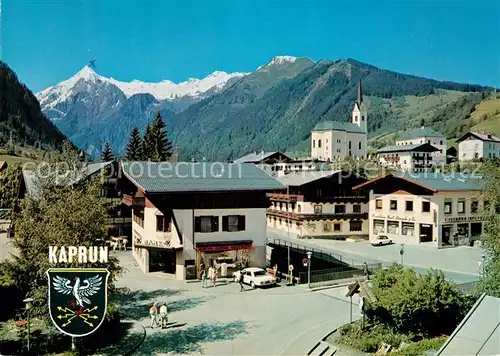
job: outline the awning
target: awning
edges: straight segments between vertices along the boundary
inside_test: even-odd
[[[253,248],[253,240],[243,240],[239,241],[234,241],[212,242],[203,242],[194,244],[197,251],[210,252],[226,251],[235,250],[247,250]]]

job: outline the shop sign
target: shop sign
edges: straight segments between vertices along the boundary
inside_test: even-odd
[[[445,223],[468,222],[475,221],[483,221],[484,219],[483,217],[479,216],[464,216],[462,217],[445,217],[444,220]]]
[[[373,218],[378,219],[383,219],[394,220],[405,221],[414,222],[416,221],[415,217],[401,217],[393,215],[384,216],[378,215],[374,215]]]
[[[170,248],[170,241],[152,240],[143,240],[142,237],[136,236],[135,238],[134,245],[137,246],[151,247],[164,248]]]

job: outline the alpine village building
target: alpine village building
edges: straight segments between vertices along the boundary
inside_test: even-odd
[[[248,266],[264,267],[266,262],[266,210],[269,205],[268,193],[286,188],[265,172],[253,164],[244,163],[240,164],[197,162],[122,162],[123,177],[122,186],[124,203],[132,208],[132,253],[134,258],[144,272],[161,272],[179,280],[194,279],[199,278],[202,264],[208,267],[218,261],[223,261],[233,268]]]
[[[473,243],[482,234],[484,227],[484,211],[492,209],[488,201],[482,201],[480,197],[480,178],[471,174],[461,173],[427,173],[411,174],[407,173],[391,174],[370,180],[353,187],[354,190],[369,189],[369,240],[374,240],[379,236],[386,236],[395,243],[402,243],[413,244],[426,243],[434,245],[439,248],[448,246],[467,245]]]
[[[287,193],[268,193],[272,205],[267,212],[267,226],[288,233],[298,238],[324,238],[345,240],[346,238],[356,236],[362,238],[368,238],[368,195],[366,191],[360,190],[352,190],[353,186],[366,182],[367,180],[348,172],[338,171],[318,171],[314,172],[291,173],[276,179],[287,188]]]
[[[458,150],[459,160],[468,161],[476,159],[493,158],[500,158],[500,138],[497,137],[489,133],[483,132],[468,132],[457,140],[459,149]]]

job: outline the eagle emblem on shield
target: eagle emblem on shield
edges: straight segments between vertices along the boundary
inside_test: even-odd
[[[105,319],[107,304],[107,292],[109,272],[107,269],[96,269],[52,268],[47,271],[49,288],[48,291],[49,310],[51,318],[54,324],[61,332],[74,337],[82,337],[88,335],[97,330]]]

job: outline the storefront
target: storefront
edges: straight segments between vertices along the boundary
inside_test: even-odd
[[[239,270],[248,266],[251,258],[251,254],[254,247],[252,240],[242,240],[242,241],[206,242],[196,243],[196,257],[197,275],[199,279],[201,275],[201,268],[202,264],[207,268],[215,264],[220,268],[224,263],[224,269],[219,271],[221,277],[230,277],[234,271]]]

